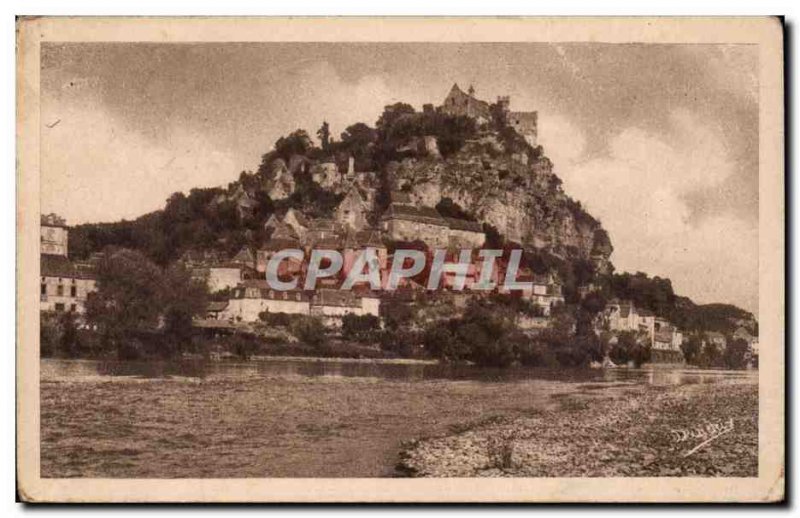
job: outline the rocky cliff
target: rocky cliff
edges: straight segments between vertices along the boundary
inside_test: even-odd
[[[613,249],[607,235],[598,221],[564,193],[560,180],[553,172],[553,165],[540,148],[530,154],[509,152],[501,141],[490,133],[467,141],[459,151],[444,159],[433,153],[418,157],[411,157],[387,165],[392,188],[408,191],[413,199],[422,205],[436,206],[442,198],[448,198],[480,222],[489,224],[508,240],[530,247],[545,250],[560,257],[591,259],[606,264]]]

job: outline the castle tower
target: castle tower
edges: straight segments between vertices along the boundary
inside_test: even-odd
[[[41,226],[41,254],[50,255],[56,255],[66,257],[68,256],[68,230],[65,220],[55,214],[41,215],[40,228]]]
[[[506,95],[507,96],[498,96],[497,99],[497,103],[501,108],[504,113],[508,113],[510,109],[510,97]]]

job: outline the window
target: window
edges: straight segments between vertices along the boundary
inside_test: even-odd
[[[70,307],[70,312],[75,312],[77,308],[76,304],[71,304]]]
[[[70,296],[74,298],[75,297],[77,297],[77,287],[73,285],[73,286],[70,287]]]
[[[65,305],[62,303],[56,303],[55,306],[55,310],[58,311],[64,311],[65,309]]]
[[[47,293],[47,285],[44,283],[42,283],[41,286],[41,295],[46,295]]]
[[[63,296],[64,292],[64,286],[59,284],[57,287],[57,295],[59,296]]]

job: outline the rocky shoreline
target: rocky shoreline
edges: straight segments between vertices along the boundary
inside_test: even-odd
[[[531,416],[511,419],[499,418],[467,427],[451,435],[422,439],[408,443],[401,453],[397,472],[411,477],[613,477],[688,476],[755,477],[758,470],[758,385],[733,382],[663,387],[644,385],[625,386],[609,389],[586,383],[577,394],[567,396],[555,394],[553,407]]]

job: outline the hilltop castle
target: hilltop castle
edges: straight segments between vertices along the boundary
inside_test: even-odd
[[[471,85],[466,93],[455,83],[442,104],[442,112],[451,115],[461,115],[474,118],[480,124],[489,122],[492,118],[490,104],[475,97],[475,90]],[[538,112],[516,112],[510,111],[510,96],[499,96],[497,102],[508,125],[516,130],[532,146],[536,146],[538,130]]]

